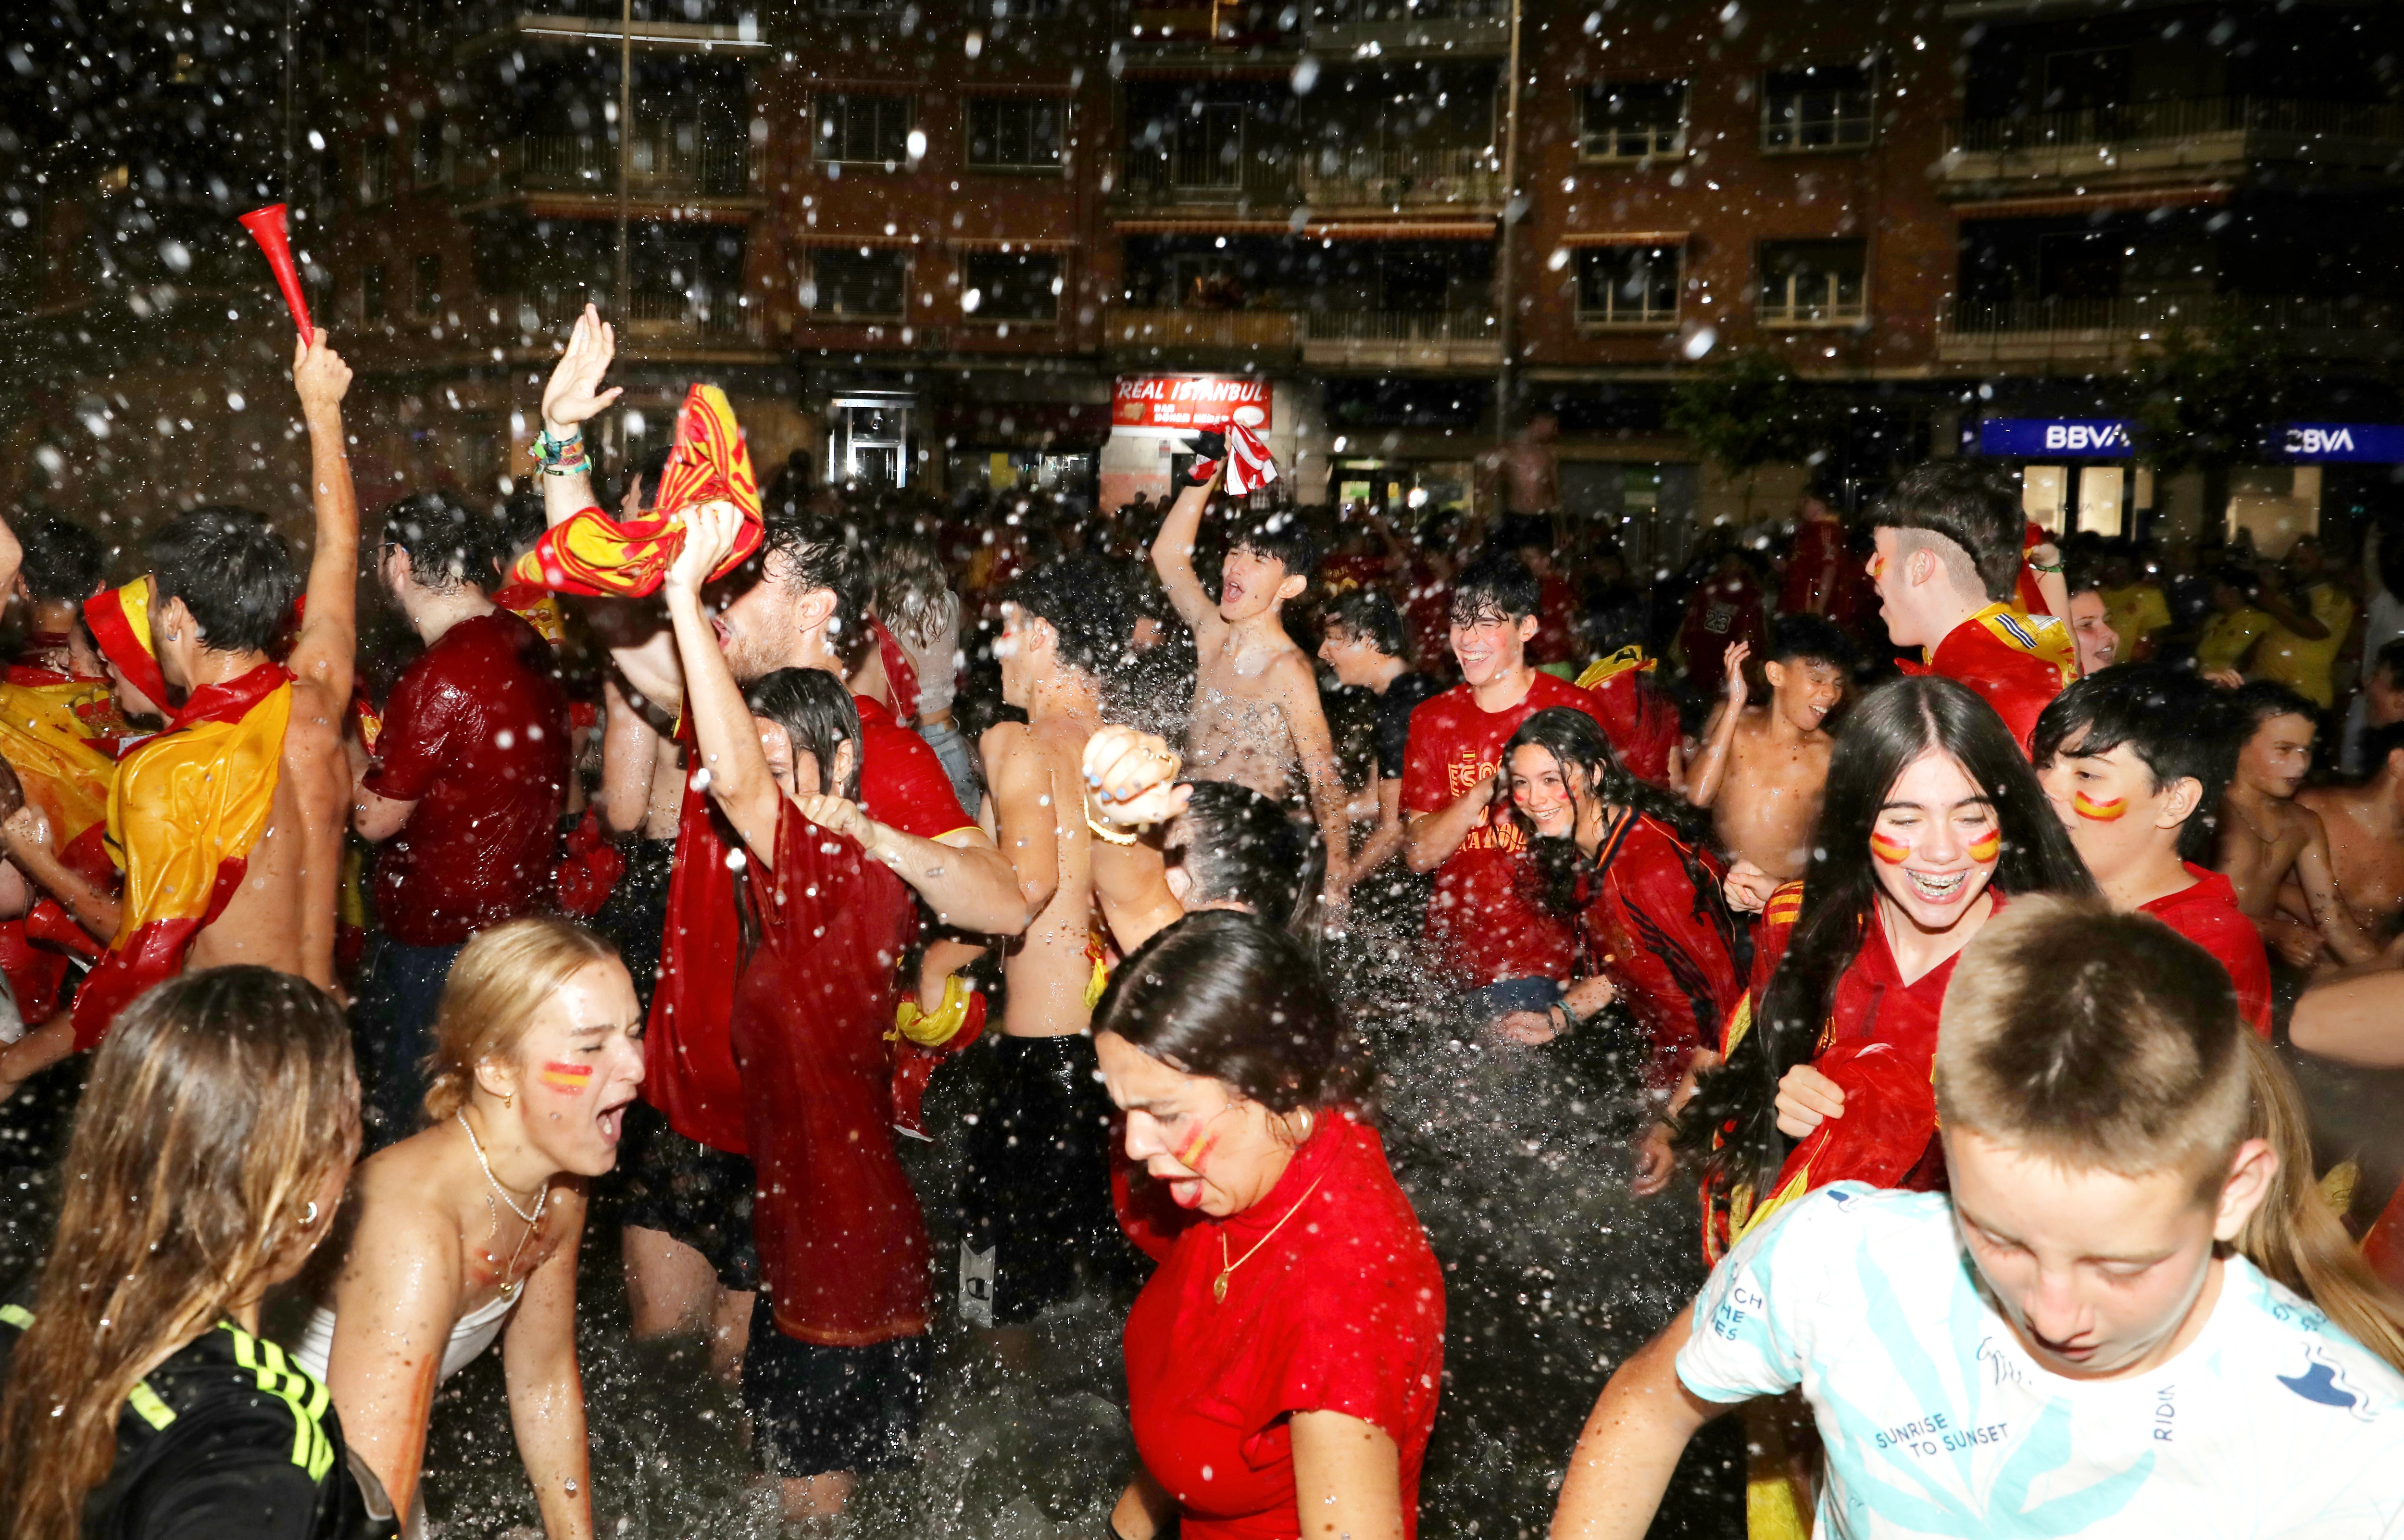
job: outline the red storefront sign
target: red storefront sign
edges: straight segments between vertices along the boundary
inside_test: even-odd
[[[1153,377],[1122,377],[1114,380],[1111,418],[1114,427],[1206,430],[1223,429],[1238,419],[1260,432],[1271,427],[1271,387],[1268,381],[1219,376]]]

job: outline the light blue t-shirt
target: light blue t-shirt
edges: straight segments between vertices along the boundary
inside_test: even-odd
[[[2040,1367],[1979,1290],[1944,1195],[1890,1192],[1842,1183],[1798,1201],[1745,1239],[1715,1269],[1695,1309],[1693,1333],[1675,1361],[1682,1382],[1697,1396],[1724,1404],[1802,1389],[1828,1451],[1814,1533],[1857,1540],[1990,1536],[2290,1537],[2294,1540],[2397,1540],[2404,1535],[2404,1378],[2241,1257],[2226,1263],[2220,1294],[2200,1336],[2166,1365],[2121,1379],[2074,1382]]]

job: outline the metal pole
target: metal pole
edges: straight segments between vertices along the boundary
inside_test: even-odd
[[[621,61],[621,83],[618,121],[619,138],[617,217],[616,291],[611,300],[622,322],[631,316],[631,296],[629,268],[630,215],[629,203],[631,178],[633,122],[631,79],[631,0],[622,0]]]
[[[1504,201],[1497,260],[1496,288],[1501,352],[1495,403],[1495,435],[1498,447],[1508,438],[1509,404],[1516,342],[1516,302],[1514,265],[1516,219],[1512,206],[1518,197],[1521,96],[1522,0],[1511,0],[1510,37],[1507,66],[1505,139],[1502,175]]]

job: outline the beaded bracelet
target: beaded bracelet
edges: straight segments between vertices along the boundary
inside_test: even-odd
[[[562,439],[554,439],[545,430],[538,430],[531,451],[540,471],[550,474],[568,475],[588,469],[590,465],[580,429]]]

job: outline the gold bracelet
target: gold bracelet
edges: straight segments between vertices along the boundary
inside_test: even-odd
[[[1089,809],[1085,814],[1085,821],[1090,831],[1097,836],[1111,845],[1125,847],[1139,843],[1140,836],[1139,832],[1132,830],[1123,831],[1114,831],[1097,821]]]

